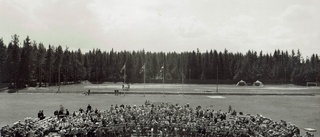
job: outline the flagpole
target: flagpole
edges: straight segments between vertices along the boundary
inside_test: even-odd
[[[183,70],[182,71],[181,75],[182,81],[182,95],[184,95],[183,86],[184,81]]]
[[[144,68],[143,67],[144,74],[144,97],[145,95],[145,65],[143,66]]]
[[[218,70],[219,72],[218,67],[217,65],[217,77],[216,84],[217,82],[216,89],[217,94],[218,92]]]
[[[124,73],[124,86],[126,83],[126,64],[125,62]],[[125,95],[125,89],[124,91],[124,97]]]
[[[165,74],[164,69],[164,64],[163,66],[163,73],[162,71],[163,75],[163,97],[164,95],[164,72]]]
[[[191,88],[190,79],[191,73],[191,69],[189,69],[189,76],[188,74],[189,78],[189,87],[190,91],[191,89],[190,86]]]
[[[60,70],[61,68],[59,63],[59,67],[58,72],[59,70],[58,74],[59,72],[58,77],[58,85],[59,85],[57,93],[60,93],[60,85],[61,85],[60,81],[60,77],[61,73],[60,75]]]

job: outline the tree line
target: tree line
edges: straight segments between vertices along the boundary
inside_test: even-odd
[[[79,49],[75,51],[59,46],[50,45],[46,46],[40,42],[32,41],[28,36],[20,43],[18,35],[13,35],[11,41],[7,45],[0,38],[0,79],[1,83],[9,83],[11,88],[21,88],[26,85],[31,86],[50,86],[54,85],[78,83],[85,80],[95,83],[99,83],[107,81],[114,82],[122,82],[125,75],[127,83],[142,83],[144,76],[141,72],[141,68],[145,67],[146,82],[162,82],[163,75],[166,83],[199,83],[206,84],[218,82],[225,84],[234,84],[241,79],[251,83],[257,80],[267,83],[278,84],[290,83],[295,84],[303,84],[320,80],[320,60],[317,54],[312,54],[308,59],[303,59],[299,50],[285,51],[275,50],[274,53],[263,53],[263,51],[258,52],[249,50],[246,54],[228,52],[228,50],[221,51],[213,50],[202,52],[198,50],[178,53],[176,52],[147,52],[143,50],[135,51],[104,51],[97,49],[84,53]],[[126,74],[121,70],[125,64]],[[163,73],[159,71],[163,67]]]

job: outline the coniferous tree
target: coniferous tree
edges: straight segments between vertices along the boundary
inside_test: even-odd
[[[46,84],[47,82],[48,86],[51,86],[52,84],[52,78],[53,68],[54,54],[53,50],[54,46],[53,48],[50,44],[49,47],[47,51],[45,64],[46,80]]]
[[[41,87],[42,85],[42,83],[45,78],[44,79],[44,75],[46,72],[44,70],[44,65],[46,60],[45,56],[46,58],[46,49],[43,44],[44,43],[39,43],[38,46],[38,50],[36,56],[37,67],[38,77],[39,86]]]
[[[59,85],[60,85],[61,79],[61,70],[63,55],[63,51],[61,46],[59,45],[56,49],[54,56],[54,72],[55,76],[54,74],[55,77],[53,78],[55,83]]]
[[[20,59],[21,61],[19,65],[19,85],[27,85],[31,83],[33,74],[34,73],[33,66],[33,50],[31,45],[31,41],[28,35],[27,37],[24,41],[23,47],[21,53]]]
[[[84,77],[86,73],[85,68],[83,63],[83,59],[81,50],[79,48],[78,51],[73,54],[75,54],[74,57],[75,59],[73,60],[75,64],[74,65],[75,80],[74,80],[76,83],[82,80]],[[100,76],[103,77],[104,77],[104,72],[103,74],[102,70],[103,72],[102,67],[100,67]],[[103,66],[104,65],[104,61],[102,59],[100,63],[101,65],[99,66]]]
[[[126,61],[126,68],[127,82],[139,82],[143,81],[143,75],[139,72],[143,65],[146,64],[145,70],[146,74],[146,81],[155,82],[159,82],[159,80],[149,80],[152,79],[161,79],[162,77],[160,70],[164,64],[164,71],[166,82],[182,82],[190,77],[194,82],[209,83],[217,78],[217,68],[219,71],[219,78],[221,82],[234,83],[242,79],[252,83],[256,80],[266,81],[272,83],[285,83],[304,84],[309,81],[319,81],[320,77],[320,62],[317,54],[311,55],[310,58],[303,59],[299,50],[296,51],[292,50],[291,54],[285,51],[276,50],[272,53],[263,54],[261,50],[258,56],[256,51],[249,51],[245,54],[228,52],[225,48],[224,52],[213,50],[207,51],[203,53],[198,50],[196,51],[178,53],[174,52],[163,53],[159,52],[129,51],[123,51],[117,52],[112,49],[108,52],[97,49],[93,49],[86,53],[82,53],[80,49],[76,51],[69,51],[67,48],[63,51],[62,47],[55,48],[50,45],[48,49],[41,43],[37,44],[36,42],[31,43],[28,36],[23,43],[23,47],[19,47],[19,40],[17,35],[14,35],[7,48],[0,38],[0,81],[12,83],[12,87],[21,87],[31,81],[38,80],[40,87],[43,80],[50,85],[59,83],[59,76],[64,83],[75,82],[79,82],[83,80],[89,80],[93,82],[98,82],[109,81],[118,82],[123,80],[123,73],[119,72]]]
[[[7,48],[5,44],[4,43],[2,38],[0,38],[0,83],[1,83],[5,81],[6,81],[6,74],[7,76],[5,68],[5,64],[7,57]]]
[[[62,64],[61,73],[62,77],[61,80],[64,81],[64,84],[68,84],[69,82],[70,80],[71,82],[71,78],[69,78],[73,75],[70,75],[72,69],[71,68],[71,54],[69,50],[68,51],[68,47],[66,47],[64,51],[63,56]]]
[[[9,79],[7,79],[11,84],[10,88],[15,88],[20,87],[16,84],[18,84],[19,71],[20,55],[19,40],[19,36],[15,34],[15,35],[12,36],[12,41],[9,43],[7,53],[7,59],[5,64],[6,64],[5,69],[8,75],[7,78]]]
[[[150,76],[154,79],[155,79],[157,74],[159,74],[160,68],[161,67],[162,67],[163,64],[160,65],[159,62],[159,61],[156,54],[152,54],[151,59],[152,61],[150,63],[151,68],[149,68],[150,70]]]

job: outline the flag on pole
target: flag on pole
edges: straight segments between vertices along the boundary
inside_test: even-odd
[[[164,69],[164,66],[162,66],[160,70],[160,73],[162,73]]]
[[[126,70],[126,64],[124,64],[120,72],[121,74],[125,68]]]
[[[139,74],[140,72],[140,74],[145,71],[145,63],[140,70]]]

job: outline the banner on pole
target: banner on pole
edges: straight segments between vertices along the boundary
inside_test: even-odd
[[[120,72],[120,73],[124,72],[122,71],[126,69],[126,64],[124,64]]]

